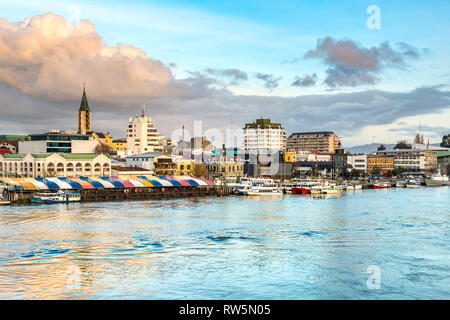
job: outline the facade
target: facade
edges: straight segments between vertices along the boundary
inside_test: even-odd
[[[84,135],[73,133],[63,133],[58,130],[51,130],[50,132],[42,134],[34,134],[30,135],[30,141],[19,141],[18,146],[18,152],[23,154],[32,153],[32,154],[39,153],[95,153],[95,149],[99,142],[90,139],[92,138],[88,135]]]
[[[68,153],[58,154],[54,153],[52,154],[10,154],[0,155],[0,176],[5,177],[29,177],[34,178],[57,177],[75,177],[79,176],[90,177],[111,176],[111,160],[108,155],[102,154],[98,155],[94,154],[66,154]]]
[[[423,173],[431,173],[437,170],[437,152],[435,151],[407,149],[398,149],[391,151],[382,151],[376,152],[377,155],[381,155],[390,156],[394,157],[394,168],[402,168],[405,172],[416,173],[422,172]]]
[[[394,156],[392,155],[388,155],[378,154],[379,153],[375,154],[368,155],[367,160],[367,169],[368,173],[372,174],[375,168],[379,168],[381,173],[384,174],[393,170],[394,168]]]
[[[334,153],[336,150],[341,148],[341,138],[337,136],[337,135],[330,131],[324,131],[320,132],[306,132],[292,133],[287,140],[287,145],[286,147],[288,151],[310,151],[327,152]]]
[[[445,174],[450,175],[450,151],[440,151],[438,152],[437,153],[437,157],[438,169],[443,173],[447,173]]]
[[[175,160],[177,168],[177,175],[183,176],[187,175],[188,176],[192,176],[194,172],[195,162],[194,160],[182,159],[179,159]]]
[[[92,131],[91,128],[91,111],[88,104],[85,88],[83,90],[83,94],[80,106],[78,113],[78,134],[83,135],[85,135]]]
[[[143,108],[141,115],[134,118],[130,118],[128,127],[127,132],[127,155],[132,155],[145,153],[150,152],[163,152],[163,146],[162,141],[164,138],[157,130],[153,125],[151,117],[145,117],[145,109]]]
[[[231,161],[219,161],[221,162],[207,163],[206,167],[208,171],[208,175],[210,178],[225,177],[240,177],[244,176],[244,164],[239,162]]]
[[[286,134],[284,130],[281,125],[276,123],[271,123],[270,119],[264,119],[260,118],[262,119],[257,119],[254,123],[250,123],[245,125],[243,134],[244,138],[244,150],[254,151],[263,150],[285,150],[286,144]]]
[[[347,164],[349,164],[350,165],[352,170],[358,170],[363,172],[367,172],[367,155],[365,154],[352,154],[347,156]]]
[[[111,145],[111,150],[112,152],[117,154],[119,157],[123,157],[126,155],[127,147],[127,138],[118,138],[120,139],[116,139],[112,140]]]

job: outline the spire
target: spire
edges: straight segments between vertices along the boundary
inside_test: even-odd
[[[80,106],[80,110],[83,111],[89,110],[90,112],[90,108],[89,107],[87,98],[85,90],[85,85],[84,83],[83,90],[83,94]]]

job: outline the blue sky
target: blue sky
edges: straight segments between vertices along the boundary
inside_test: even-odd
[[[19,1],[13,2],[0,0],[2,10],[0,15],[10,21],[20,21],[27,17],[50,12],[63,16],[70,21],[78,18],[91,21],[105,42],[111,46],[122,43],[140,48],[150,57],[160,60],[165,64],[177,64],[171,69],[176,79],[183,79],[191,76],[193,72],[204,72],[208,68],[241,70],[249,75],[249,80],[238,84],[230,84],[227,89],[238,95],[252,95],[290,97],[305,95],[343,93],[375,90],[407,92],[423,86],[433,86],[447,84],[450,79],[450,51],[448,14],[450,10],[450,1],[235,1],[140,1],[134,0],[124,1]],[[405,69],[387,68],[378,74],[379,80],[376,84],[364,84],[354,87],[329,88],[323,82],[327,75],[327,65],[319,59],[304,59],[305,53],[315,48],[318,40],[327,37],[341,40],[348,39],[365,48],[376,47],[387,41],[393,46],[401,41],[418,49],[421,54],[420,58],[410,62]],[[381,10],[381,30],[369,30],[366,26],[367,15],[366,10],[369,5],[377,5]],[[296,87],[289,85],[299,76],[317,74],[317,85],[309,87]],[[262,81],[256,77],[256,73],[269,74],[280,80],[278,86],[271,89],[264,87]],[[433,125],[442,126],[441,120],[437,120]],[[430,118],[425,109],[423,119]],[[411,123],[417,122],[417,117],[412,117]]]

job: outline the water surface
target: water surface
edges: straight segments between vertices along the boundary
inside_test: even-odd
[[[304,196],[288,195],[281,197],[215,197],[137,202],[96,203],[15,207],[0,207],[0,299],[310,299],[450,299],[450,187],[416,189],[366,190],[347,193],[343,196],[314,200]],[[381,270],[380,289],[369,289],[367,267],[375,265]]]

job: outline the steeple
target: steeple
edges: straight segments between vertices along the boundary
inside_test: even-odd
[[[79,110],[78,111],[78,133],[81,134],[87,134],[92,131],[91,130],[91,112],[89,107],[85,90],[85,84],[83,87],[83,94]]]
[[[87,98],[85,90],[85,84],[83,88],[83,93],[81,102],[80,107],[80,111],[84,111],[89,110],[90,112],[90,108],[89,107]]]

